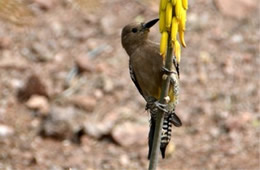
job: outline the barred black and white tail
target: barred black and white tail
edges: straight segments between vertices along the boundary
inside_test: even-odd
[[[178,127],[182,125],[181,121],[175,113],[176,112],[169,112],[171,113],[166,113],[166,116],[164,117],[162,129],[161,140],[160,147],[162,158],[165,158],[165,152],[168,144],[169,144],[171,137],[172,124],[173,124]],[[149,148],[148,159],[150,159],[152,149],[154,133],[155,131],[156,117],[156,113],[153,113],[152,109],[151,111],[150,109],[151,115],[150,123],[149,140]]]
[[[171,138],[172,122],[172,115],[167,116],[169,117],[164,118],[162,129],[161,138],[160,148],[161,152],[162,158],[165,158],[165,154],[166,148],[169,143]]]

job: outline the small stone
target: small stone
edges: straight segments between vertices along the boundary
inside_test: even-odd
[[[210,129],[210,134],[214,137],[218,137],[220,134],[220,129],[215,127]]]
[[[88,56],[84,56],[80,55],[81,56],[76,57],[76,61],[75,61],[77,66],[79,70],[79,73],[84,72],[93,72],[95,69],[95,67],[94,67],[92,62],[88,59]]]
[[[71,98],[71,102],[78,107],[88,112],[93,112],[97,104],[97,99],[96,101],[95,97],[85,96],[75,96]]]
[[[48,100],[45,96],[33,95],[32,95],[26,103],[26,106],[30,109],[37,110],[41,113],[46,114],[49,112],[49,105]]]
[[[2,124],[0,124],[0,137],[6,137],[10,136],[14,134],[14,132],[13,128],[10,127]]]
[[[93,50],[97,48],[99,47],[97,46],[99,46],[101,42],[97,41],[99,40],[95,38],[88,38],[87,42],[87,46],[89,50]]]
[[[110,134],[115,125],[118,120],[119,122],[120,117],[118,112],[107,112],[109,113],[105,114],[103,119],[97,122],[98,121],[93,121],[91,120],[86,123],[85,124],[85,131],[88,135],[97,139],[101,138],[103,135],[107,135]]]
[[[207,74],[203,71],[200,71],[202,72],[199,72],[198,76],[198,80],[201,82],[199,83],[206,84],[208,80]]]
[[[24,152],[23,155],[23,164],[28,166],[33,165],[37,163],[37,161],[33,154],[30,152]]]
[[[21,79],[12,79],[11,78],[10,83],[12,87],[12,88],[17,89],[18,88],[22,88],[23,87],[23,83]]]
[[[34,0],[36,4],[38,4],[41,9],[47,10],[53,7],[54,5],[54,1],[52,0]]]
[[[125,155],[120,156],[120,164],[123,166],[125,166],[129,165],[130,161],[128,156],[124,154]]]
[[[113,130],[112,132],[112,136],[114,139],[114,140],[118,142],[121,146],[128,147],[132,145],[145,145],[147,144],[147,140],[148,128],[144,125],[134,123],[130,122],[125,122],[125,123],[117,125]]]
[[[54,33],[57,37],[59,37],[65,34],[63,33],[65,32],[64,29],[65,29],[60,22],[56,21],[54,21],[51,23],[51,27]]]
[[[94,91],[94,96],[98,99],[102,98],[104,95],[105,94],[101,91],[103,90],[97,89]]]
[[[11,39],[8,37],[0,37],[0,49],[5,49],[11,46]]]
[[[97,77],[97,79],[95,83],[95,85],[98,89],[99,88],[103,90],[103,92],[107,93],[111,93],[114,90],[115,86],[114,81],[112,81],[112,80],[109,76],[105,75],[100,75],[102,76]]]
[[[201,51],[199,57],[202,62],[206,64],[210,63],[211,60],[210,55],[209,53],[205,51]]]
[[[31,96],[35,94],[47,97],[48,99],[48,96],[45,85],[44,85],[40,79],[37,75],[31,75],[27,80],[27,81],[24,87],[23,88],[18,90],[18,92],[17,96],[20,101],[27,101]]]
[[[234,43],[242,43],[244,40],[243,36],[240,34],[236,34],[231,37],[231,41]]]
[[[0,63],[0,68],[3,69],[9,69],[16,70],[21,71],[19,70],[24,70],[28,69],[28,61],[23,57],[18,56],[14,55],[9,52],[6,52],[2,53],[0,60],[1,60]],[[18,61],[20,62],[17,62]]]
[[[50,60],[53,59],[54,56],[50,50],[47,46],[41,43],[37,42],[36,42],[32,44],[32,50],[31,48],[32,54],[33,55],[35,55],[36,58],[34,58],[38,61],[45,62]],[[33,58],[35,56],[31,57]]]
[[[110,78],[105,78],[107,79],[103,79],[105,80],[104,83],[104,88],[103,86],[104,92],[108,93],[113,91],[114,87],[114,83],[113,82]]]
[[[70,140],[79,142],[80,139],[77,139],[81,136],[79,134],[81,130],[81,127],[83,127],[83,123],[85,119],[84,114],[80,112],[78,112],[72,107],[60,107],[54,106],[56,107],[52,107],[50,112],[49,112],[48,116],[43,119],[40,125],[40,135],[44,137],[50,137],[54,139],[61,140]]]
[[[108,65],[105,63],[98,63],[96,66],[96,71],[100,73],[108,71],[109,69]]]
[[[103,135],[108,133],[108,129],[103,128],[106,127],[101,125],[102,124],[97,124],[97,122],[93,122],[89,121],[90,122],[85,123],[84,130],[87,135],[97,139],[101,138]]]

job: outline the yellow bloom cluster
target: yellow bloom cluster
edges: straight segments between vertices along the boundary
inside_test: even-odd
[[[174,49],[174,53],[178,64],[180,63],[181,53],[181,49],[179,41],[180,41],[183,47],[187,47],[184,38],[184,34],[186,27],[186,12],[188,8],[188,0],[160,0],[159,15],[159,29],[162,34],[161,38],[160,47],[160,53],[163,58],[165,58],[166,53],[167,49],[168,37],[171,37],[172,45]],[[179,33],[179,40],[178,42],[177,36]]]

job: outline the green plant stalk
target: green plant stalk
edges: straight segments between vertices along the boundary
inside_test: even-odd
[[[158,158],[160,145],[161,137],[162,126],[164,118],[164,112],[160,110],[158,113],[158,115],[156,117],[156,124],[155,131],[153,139],[153,143],[150,161],[149,164],[149,170],[156,170],[158,163]],[[165,68],[168,68],[166,69],[171,70],[173,63],[173,56],[172,54],[173,50],[170,36],[168,36],[167,51],[166,55]],[[162,85],[162,89],[159,102],[163,104],[166,104],[165,97],[169,95],[168,94],[170,82],[170,78],[168,75],[166,80],[163,79]]]

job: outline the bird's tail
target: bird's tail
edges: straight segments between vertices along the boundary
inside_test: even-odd
[[[172,124],[173,124],[178,127],[182,125],[181,121],[175,113],[176,112],[170,112],[172,113],[167,113],[164,118],[163,123],[161,137],[160,147],[162,158],[165,158],[165,153],[167,146],[169,143],[171,138],[171,134]],[[153,111],[151,110],[150,109],[151,115],[150,123],[149,140],[149,148],[148,159],[150,159],[153,143],[153,139],[155,131],[156,121],[156,114],[151,112]]]
[[[165,154],[166,148],[170,141],[171,137],[172,124],[171,119],[172,119],[170,114],[168,117],[164,118],[163,123],[161,136],[161,140],[160,147],[162,158],[165,158]]]

